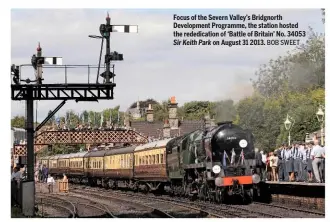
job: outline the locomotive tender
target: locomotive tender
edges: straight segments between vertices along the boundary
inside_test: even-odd
[[[49,173],[59,176],[64,173],[72,180],[81,182],[86,179],[90,185],[102,184],[102,186],[111,188],[122,187],[127,187],[135,190],[167,192],[173,195],[196,197],[221,202],[225,201],[229,196],[235,195],[245,200],[253,200],[254,191],[258,189],[259,175],[254,174],[255,158],[252,134],[231,122],[223,122],[214,127],[194,131],[183,136],[151,142],[143,145],[111,149],[107,150],[84,152],[39,158],[41,162],[49,167]]]

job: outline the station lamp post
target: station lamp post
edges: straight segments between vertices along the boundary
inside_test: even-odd
[[[287,114],[287,117],[284,123],[285,127],[285,129],[289,131],[288,140],[289,147],[291,144],[291,137],[290,133],[293,126],[295,122],[295,120]]]
[[[323,110],[324,108],[324,106],[320,105],[319,104],[319,108],[316,114],[317,118],[320,123],[321,131],[321,144],[323,147],[324,143],[324,117],[325,115]]]

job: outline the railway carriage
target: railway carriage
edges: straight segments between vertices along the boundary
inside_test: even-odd
[[[134,175],[133,172],[133,163],[134,165],[133,152],[136,146],[131,146],[133,147],[126,147],[117,149],[107,150],[104,157],[104,174],[105,180],[103,181],[111,187],[116,187],[118,186],[118,182],[123,184],[125,186],[134,186],[134,184],[132,180]]]
[[[134,179],[138,181],[143,184],[145,183],[147,186],[143,188],[149,190],[149,189],[154,190],[158,188],[163,182],[168,182],[168,176],[166,166],[166,144],[172,139],[167,139],[163,140],[157,141],[142,145],[136,147],[134,151]]]
[[[60,172],[58,168],[58,160],[60,156],[63,156],[61,155],[54,155],[56,156],[51,156],[49,159],[49,172],[50,174],[54,174],[56,177],[56,175],[60,175]]]
[[[42,157],[39,159],[39,163],[43,165],[44,166],[48,167],[49,169],[49,162],[50,156],[44,156],[46,157]]]
[[[70,158],[69,160],[70,154],[62,154],[64,155],[60,155],[58,159],[57,169],[59,173],[60,174],[64,174],[69,175],[70,173]]]
[[[132,179],[133,177],[133,152],[135,148],[135,146],[131,146],[133,147],[128,147],[110,150],[106,151],[104,158],[104,176],[107,177],[117,179]]]
[[[92,185],[96,185],[98,180],[104,178],[104,156],[106,151],[104,150],[100,151],[94,151],[87,153],[84,157],[84,176],[88,178],[89,183]]]
[[[74,176],[83,177],[84,175],[84,156],[89,152],[81,152],[77,153],[74,153],[69,156],[70,163],[69,164],[69,169],[70,167],[69,174],[70,176]]]

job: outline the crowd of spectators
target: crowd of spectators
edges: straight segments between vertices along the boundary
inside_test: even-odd
[[[324,146],[320,146],[318,140],[314,140],[314,142],[304,143],[306,142],[295,142],[291,145],[285,144],[271,152],[267,153],[260,151],[256,148],[256,164],[257,168],[261,173],[261,177],[263,181],[276,181],[299,182],[308,182],[325,183],[325,150]]]

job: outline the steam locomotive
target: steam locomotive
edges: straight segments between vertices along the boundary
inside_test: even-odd
[[[179,137],[151,142],[143,145],[97,151],[84,152],[39,158],[42,164],[47,165],[50,173],[59,176],[66,174],[70,180],[78,182],[86,182],[93,186],[98,184],[108,188],[126,187],[137,191],[152,192],[150,191],[165,192],[175,195],[212,200],[216,202],[224,202],[233,196],[237,196],[243,200],[252,200],[261,178],[254,173],[255,159],[253,137],[251,133],[230,122],[221,122],[218,126],[197,130]]]

